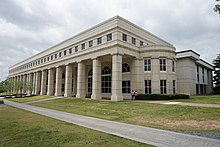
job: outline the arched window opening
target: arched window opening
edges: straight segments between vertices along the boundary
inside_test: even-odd
[[[127,63],[123,63],[122,66],[122,73],[126,72],[130,72],[130,67]]]

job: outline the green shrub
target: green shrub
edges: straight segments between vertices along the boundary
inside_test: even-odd
[[[136,97],[137,100],[166,100],[181,99],[189,99],[189,95],[181,94],[138,94]]]
[[[4,100],[0,99],[0,104],[4,104]]]

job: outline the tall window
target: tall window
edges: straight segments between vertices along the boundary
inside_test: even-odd
[[[174,79],[173,81],[173,94],[177,93],[176,92],[176,84]]]
[[[47,57],[47,61],[49,61],[49,57]]]
[[[66,50],[64,50],[64,56],[66,56]]]
[[[46,58],[44,58],[44,62],[46,62]]]
[[[151,94],[152,93],[151,86],[151,80],[145,80],[145,93],[147,94]]]
[[[144,59],[144,71],[151,71],[151,59]]]
[[[123,33],[122,35],[122,39],[123,41],[127,41],[127,35]]]
[[[62,52],[59,52],[59,57],[63,56],[62,55]]]
[[[78,52],[78,46],[75,46],[75,52]]]
[[[143,41],[140,41],[140,46],[143,46],[144,42],[143,44]]]
[[[130,72],[130,68],[128,64],[127,63],[123,63],[122,66],[122,70],[123,74],[125,72]]]
[[[197,80],[199,83],[199,66],[197,64]]]
[[[113,40],[112,39],[112,34],[108,34],[107,37],[107,41]]]
[[[167,93],[166,84],[166,80],[160,80],[160,88],[161,94],[166,94]]]
[[[204,77],[204,67],[202,67],[202,74],[203,84],[205,82]]]
[[[132,37],[132,44],[134,44],[135,46],[136,42],[136,38]]]
[[[93,40],[89,41],[89,47],[92,47],[93,45]]]
[[[72,48],[69,49],[69,54],[72,54]]]
[[[166,71],[166,59],[160,59],[160,71]]]
[[[130,93],[131,92],[130,85],[130,81],[122,81],[122,93]]]
[[[172,61],[172,72],[175,72],[175,63],[176,62]]]
[[[81,46],[82,50],[85,49],[85,44],[84,42]]]
[[[92,77],[93,73],[92,72],[92,68],[91,68],[88,74],[88,92],[91,93],[92,91]]]
[[[57,54],[54,55],[56,60],[57,57]]]
[[[53,55],[51,55],[51,60],[53,60]]]
[[[102,38],[100,37],[98,38],[97,39],[97,43],[98,45],[102,43]]]
[[[102,93],[111,93],[111,69],[107,66],[103,68],[102,73]]]

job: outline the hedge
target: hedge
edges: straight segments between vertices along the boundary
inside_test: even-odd
[[[4,100],[0,99],[0,104],[4,104]]]
[[[189,99],[189,95],[181,94],[138,94],[135,99],[138,100],[166,100],[181,99]]]

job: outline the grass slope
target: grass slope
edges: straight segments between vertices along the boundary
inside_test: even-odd
[[[36,96],[21,98],[7,98],[7,100],[14,101],[14,102],[23,103],[33,101],[45,99],[54,97],[52,96],[42,95],[44,96]]]
[[[185,102],[200,103],[215,104],[220,104],[220,95],[197,95],[195,96],[190,96],[190,99],[186,99],[172,100],[174,101]]]
[[[130,140],[115,136],[96,131],[82,127],[67,123],[43,116],[15,108],[4,105],[0,105],[0,131],[1,129],[0,138],[1,138],[0,145],[2,147],[40,147],[47,147],[51,146],[56,147],[60,146],[61,147],[86,146],[111,146],[115,147],[128,146],[148,146],[148,145],[140,143]]]
[[[84,115],[89,116],[115,121],[123,122],[133,124],[153,127],[174,130],[182,130],[213,131],[220,131],[220,109],[214,108],[192,107],[187,106],[171,105],[150,104],[146,103],[126,102],[120,102],[102,101],[86,99],[64,98],[63,99],[59,99],[51,101],[47,101],[33,104],[33,105],[64,111],[76,114]]]

